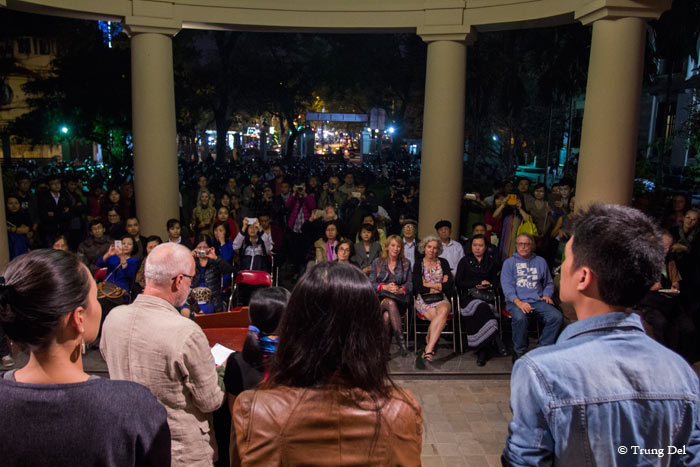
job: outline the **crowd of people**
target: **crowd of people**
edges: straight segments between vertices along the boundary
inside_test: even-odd
[[[541,343],[553,343],[563,320],[555,291],[556,275],[573,228],[575,192],[572,180],[564,178],[549,187],[525,178],[491,185],[489,194],[467,189],[462,202],[461,225],[455,226],[445,219],[434,225],[436,236],[417,239],[418,211],[417,161],[366,163],[357,166],[316,164],[307,160],[268,162],[256,161],[230,161],[226,164],[181,162],[180,218],[167,221],[167,238],[142,233],[135,208],[134,189],[127,176],[115,184],[105,184],[99,174],[89,180],[85,171],[52,171],[36,180],[26,171],[18,170],[6,198],[7,225],[11,259],[41,246],[75,251],[97,280],[104,312],[119,304],[132,302],[145,286],[143,259],[160,243],[179,243],[189,248],[196,259],[195,275],[183,314],[223,312],[229,305],[233,274],[241,270],[273,271],[289,289],[309,266],[325,262],[348,262],[360,268],[377,288],[392,334],[405,355],[406,346],[401,334],[401,318],[410,307],[431,323],[422,357],[428,360],[454,306],[449,299],[458,297],[468,345],[478,353],[477,364],[484,365],[491,354],[505,355],[505,346],[498,336],[496,297],[501,295],[513,323],[513,346],[515,359],[526,351],[528,319],[531,311],[542,323]],[[637,308],[653,337],[692,360],[697,356],[693,330],[700,325],[700,292],[698,211],[691,208],[688,196],[674,194],[661,218],[668,250],[662,279]]]
[[[306,269],[291,293],[277,286],[257,291],[250,300],[250,328],[242,349],[217,366],[202,328],[178,311],[189,298],[200,259],[184,246],[171,241],[154,247],[144,261],[145,288],[131,303],[114,308],[104,320],[93,275],[77,254],[55,249],[37,249],[14,258],[0,276],[0,325],[12,340],[27,347],[31,355],[26,366],[0,374],[0,426],[8,441],[3,446],[3,465],[140,465],[211,466],[226,452],[229,465],[421,465],[422,409],[409,390],[397,388],[388,374],[390,335],[387,331],[403,303],[402,297],[418,290],[416,309],[431,322],[427,345],[432,345],[450,307],[449,293],[462,282],[488,292],[498,280],[482,234],[473,238],[471,262],[460,258],[454,280],[449,259],[439,256],[444,244],[439,235],[420,241],[413,268],[403,254],[401,236],[390,235],[380,257],[372,263],[369,274],[347,261],[322,261]],[[503,465],[579,465],[584,458],[596,465],[649,465],[666,456],[668,465],[697,465],[700,454],[700,385],[697,375],[683,358],[647,336],[636,307],[660,280],[667,251],[661,230],[639,210],[620,206],[596,204],[575,215],[561,270],[560,299],[575,308],[577,321],[567,326],[555,342],[547,342],[519,357],[513,368],[511,397],[512,417],[502,457]],[[516,253],[505,261],[500,280],[511,312],[541,313],[547,326],[553,325],[552,287],[545,260],[534,255],[535,237],[522,232],[515,237]],[[102,332],[99,347],[109,369],[110,380],[85,374],[83,354]],[[488,315],[488,296],[464,300],[470,316]],[[215,427],[212,414],[221,409],[232,419],[224,428]],[[491,340],[492,327],[473,336],[481,343]],[[427,346],[422,357],[429,359],[434,350]],[[441,220],[435,230],[450,228]],[[479,329],[488,327],[479,317]]]

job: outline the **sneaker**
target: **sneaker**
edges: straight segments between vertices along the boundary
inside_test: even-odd
[[[5,367],[10,367],[14,366],[15,362],[13,358],[9,355],[7,355],[2,357],[2,366]]]

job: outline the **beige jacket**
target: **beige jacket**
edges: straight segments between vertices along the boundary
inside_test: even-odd
[[[110,378],[136,382],[148,387],[166,409],[172,440],[172,466],[211,466],[215,459],[216,443],[212,427],[212,412],[221,406],[225,394],[219,386],[215,364],[205,335],[199,326],[192,321],[181,316],[173,306],[163,299],[140,294],[132,304],[118,307],[111,311],[104,322],[100,347],[101,352],[108,366]]]
[[[332,389],[279,387],[271,390],[250,390],[242,392],[236,399],[233,416],[233,425],[235,429],[235,451],[232,445],[231,465],[254,466],[285,466],[308,465],[347,466],[353,465],[374,466],[419,466],[421,462],[422,418],[420,406],[408,390],[395,390],[390,399],[382,403],[378,415],[374,403],[367,394],[358,389],[342,391]]]

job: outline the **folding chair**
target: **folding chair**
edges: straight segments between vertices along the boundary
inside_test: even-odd
[[[444,335],[452,336],[453,348],[453,352],[457,354],[457,341],[459,338],[460,344],[460,353],[462,349],[461,332],[461,323],[458,310],[455,314],[455,306],[457,303],[453,296],[449,298],[451,309],[447,317],[447,322],[445,327],[441,333],[441,336]],[[418,335],[427,335],[427,327],[425,331],[418,331],[418,325],[429,325],[431,321],[424,319],[418,318],[417,313],[414,306],[406,313],[411,312],[413,316],[414,339],[415,351],[419,349],[418,342]]]

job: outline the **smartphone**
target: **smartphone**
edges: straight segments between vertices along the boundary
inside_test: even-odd
[[[554,200],[557,201],[561,201],[562,199],[562,195],[558,193],[554,194]]]
[[[114,243],[115,248],[117,249],[121,249],[122,247],[122,241],[120,240],[115,240]]]
[[[464,199],[467,200],[476,200],[477,198],[475,194],[473,193],[467,193],[464,195]]]
[[[506,204],[512,206],[518,205],[517,204],[517,195],[515,194],[508,194],[507,197]]]
[[[258,219],[256,218],[247,218],[248,220],[248,225],[252,225],[256,223],[257,221],[258,223]]]
[[[361,193],[359,192],[353,192],[352,191],[351,196],[358,199],[361,199]]]

